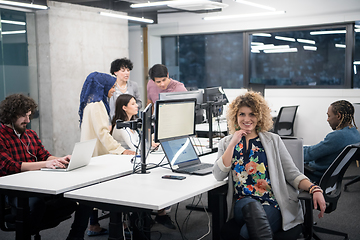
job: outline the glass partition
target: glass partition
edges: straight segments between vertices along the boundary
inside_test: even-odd
[[[14,93],[22,93],[33,98],[38,103],[38,92],[37,69],[36,47],[35,26],[35,14],[31,12],[23,12],[4,9],[0,9],[1,24],[0,45],[0,102],[7,96]],[[39,118],[35,116],[35,117],[28,126],[39,133]]]

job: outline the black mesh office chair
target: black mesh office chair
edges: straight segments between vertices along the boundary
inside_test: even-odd
[[[325,172],[322,177],[320,181],[319,185],[324,192],[323,194],[327,205],[325,213],[330,213],[336,210],[338,201],[341,195],[343,177],[348,167],[353,160],[359,159],[360,155],[360,143],[351,145],[347,145]],[[324,228],[317,226],[313,226],[313,217],[312,212],[313,206],[313,202],[310,194],[304,192],[298,196],[300,200],[305,200],[305,209],[311,209],[311,211],[306,211],[305,218],[306,231],[308,235],[309,239],[311,239],[311,236],[317,240],[320,240],[320,237],[316,234],[317,232],[340,236],[344,236],[344,239],[348,239],[348,234],[346,233]]]
[[[32,230],[31,234],[34,235],[34,240],[41,240],[40,231],[47,229],[53,228],[59,225],[61,222],[71,218],[71,215],[75,210],[77,206],[77,203],[72,201],[62,201],[61,204],[57,204],[56,200],[52,201],[46,203],[46,208],[44,216],[42,221],[40,225],[40,230]],[[0,229],[7,232],[11,231],[15,231],[16,217],[16,210],[8,205],[5,200],[5,195],[0,195]]]
[[[281,136],[294,136],[294,129],[293,131],[295,116],[296,118],[296,111],[297,113],[298,106],[284,106],[286,107],[281,107],[278,115],[275,122],[273,132]]]
[[[360,103],[353,103],[353,104],[355,110],[354,119],[355,123],[358,128],[359,133],[360,131]],[[346,191],[348,186],[360,181],[360,176],[354,176],[356,177],[351,177],[352,180],[348,182],[344,185],[344,188]],[[356,159],[356,161],[359,161],[360,159]],[[349,176],[348,178],[350,178]]]

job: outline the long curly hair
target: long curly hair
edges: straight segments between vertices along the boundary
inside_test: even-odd
[[[22,94],[12,94],[5,98],[0,104],[0,122],[4,124],[10,124],[16,122],[16,120],[20,117],[25,116],[30,110],[32,114],[30,117],[31,118],[35,111],[37,107],[37,105],[33,99]]]
[[[340,113],[341,117],[340,122],[336,127],[335,129],[337,130],[342,129],[347,126],[349,126],[351,129],[354,125],[357,129],[354,118],[354,113],[355,111],[353,105],[349,102],[345,100],[340,100],[335,102],[334,102],[331,104],[333,113],[336,114]]]
[[[273,121],[270,113],[271,111],[266,102],[264,98],[258,93],[250,91],[245,94],[239,96],[232,101],[227,111],[227,116],[228,126],[231,134],[240,129],[237,119],[239,108],[244,107],[248,107],[252,110],[258,121],[256,128],[256,132],[265,132],[270,130],[273,126]]]

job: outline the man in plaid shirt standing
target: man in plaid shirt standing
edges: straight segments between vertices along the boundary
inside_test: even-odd
[[[34,100],[22,94],[14,94],[5,98],[0,104],[0,177],[25,171],[38,170],[42,168],[64,168],[70,159],[70,155],[61,158],[53,156],[45,149],[35,131],[26,128],[37,106]],[[29,201],[31,229],[34,233],[39,230],[41,221],[42,221],[46,211],[46,205],[50,202],[52,206],[59,207],[69,205],[69,200],[61,199],[54,200],[50,197],[43,198],[39,197],[30,197]],[[84,233],[87,227],[89,215],[91,211],[90,207],[75,204],[76,210],[74,221],[67,239],[83,239]],[[17,208],[17,197],[7,196],[7,201],[12,208]]]

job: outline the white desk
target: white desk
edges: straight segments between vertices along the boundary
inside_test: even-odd
[[[73,170],[68,172],[38,171],[31,171],[0,177],[0,193],[7,195],[18,196],[19,207],[24,209],[18,217],[25,220],[16,222],[16,239],[31,239],[27,222],[26,224],[28,213],[28,198],[33,196],[48,195],[57,195],[72,190],[108,180],[129,174],[132,172],[132,164],[130,161],[133,156],[106,155],[93,158],[88,166]]]
[[[212,190],[225,185],[227,181],[216,181],[212,174],[204,176],[200,176],[172,173],[170,169],[161,168],[151,169],[150,174],[135,174],[86,187],[65,193],[64,197],[87,202],[92,205],[101,207],[113,211],[120,212],[127,209],[130,211],[144,211],[159,210],[187,199]],[[169,174],[186,176],[185,180],[173,180],[160,178],[165,174]],[[216,159],[216,153],[201,157],[202,162],[210,162],[214,163]],[[112,232],[110,227],[110,239],[117,239],[116,236],[121,236],[121,234]],[[212,215],[216,222],[220,215],[219,211],[214,211]]]
[[[4,190],[4,189],[28,192],[47,194],[56,195],[75,189],[108,180],[128,174],[132,173],[132,164],[130,161],[133,156],[127,155],[105,155],[93,158],[88,166],[80,168],[67,172],[43,171],[40,170],[36,171],[29,171],[1,177],[0,180],[0,189]]]

